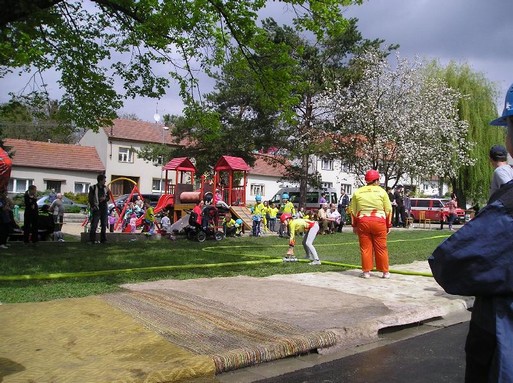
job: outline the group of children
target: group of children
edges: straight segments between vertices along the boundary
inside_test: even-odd
[[[134,202],[130,202],[123,213],[123,219],[121,223],[121,230],[124,232],[136,233],[139,221],[142,225],[142,232],[154,233],[155,229],[155,216],[153,208],[148,201],[143,201],[138,195],[138,199]],[[113,208],[108,218],[109,230],[111,233],[116,229],[116,224],[118,221],[118,212]],[[139,219],[144,216],[142,220]]]

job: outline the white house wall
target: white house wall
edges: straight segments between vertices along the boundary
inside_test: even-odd
[[[161,166],[156,166],[152,163],[138,157],[135,152],[141,149],[147,144],[130,141],[113,140],[109,141],[107,136],[102,129],[97,134],[89,130],[80,141],[80,145],[94,146],[97,150],[99,156],[106,169],[106,176],[109,181],[114,176],[134,177],[139,179],[139,189],[141,193],[146,194],[157,193],[152,190],[153,183],[153,179],[159,179],[166,176],[161,170]],[[130,148],[134,149],[133,162],[119,162],[119,148]],[[174,171],[168,174],[174,178]]]
[[[32,180],[32,183],[36,186],[38,190],[43,192],[47,189],[46,186],[48,180],[53,181],[61,181],[61,193],[74,193],[75,183],[82,183],[91,185],[96,183],[97,174],[93,172],[76,171],[70,170],[33,168],[16,166],[18,167],[13,168],[11,174],[11,179],[25,179]]]
[[[281,177],[264,176],[249,173],[247,178],[246,195],[246,200],[248,204],[253,204],[255,201],[255,195],[252,191],[252,185],[262,185],[265,192],[261,194],[262,196],[262,201],[269,200],[277,193],[280,188],[281,183],[278,183],[278,179]]]

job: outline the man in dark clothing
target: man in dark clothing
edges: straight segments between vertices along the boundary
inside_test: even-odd
[[[25,210],[24,213],[24,242],[28,244],[30,240],[34,243],[38,243],[38,216],[37,193],[37,189],[35,185],[30,185],[27,191],[25,192],[24,197]]]
[[[403,189],[401,185],[397,185],[394,195],[394,199],[396,204],[394,220],[394,226],[397,227],[403,226],[404,227],[406,226],[405,221],[405,216],[404,218],[405,213],[404,200]]]
[[[477,216],[446,240],[440,244],[428,260],[436,280],[449,294],[475,296],[465,348],[466,356],[465,383],[513,382],[513,260],[512,256],[513,206],[513,179],[502,186],[491,195],[488,203]],[[513,156],[513,83],[507,92],[502,116],[489,123],[495,126],[507,126],[506,146],[509,154]]]
[[[92,217],[89,237],[90,243],[97,243],[96,238],[96,233],[99,222],[101,226],[100,243],[106,243],[106,233],[108,217],[108,202],[111,196],[110,191],[105,185],[106,181],[105,175],[101,174],[97,176],[98,184],[89,187],[88,200]]]
[[[343,227],[346,222],[347,218],[347,215],[346,210],[349,205],[350,200],[348,195],[342,189],[341,194],[341,196],[338,202],[337,210],[338,210],[341,216],[341,220],[337,230],[338,232],[342,232]]]

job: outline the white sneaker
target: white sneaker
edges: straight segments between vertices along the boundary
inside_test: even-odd
[[[58,242],[65,242],[65,240],[61,238],[61,239],[58,240]]]
[[[308,264],[310,265],[321,265],[321,262],[318,258],[317,260],[313,260],[313,261]]]
[[[389,279],[390,277],[390,273],[388,272],[384,272],[382,276],[383,279]]]
[[[360,274],[360,277],[366,279],[370,278],[371,276],[370,272],[362,272],[362,274]]]
[[[0,244],[0,248],[4,249],[8,249],[8,246],[7,246],[3,244],[1,246]]]

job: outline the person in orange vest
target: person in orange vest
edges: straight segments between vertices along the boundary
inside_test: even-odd
[[[351,221],[353,228],[353,232],[358,235],[360,248],[362,267],[361,278],[370,278],[373,267],[373,253],[374,255],[377,269],[383,272],[382,277],[386,279],[390,278],[389,267],[389,260],[387,244],[387,236],[392,225],[392,206],[387,193],[379,184],[380,175],[378,171],[372,169],[366,172],[365,177],[366,185],[356,190],[350,203]]]

